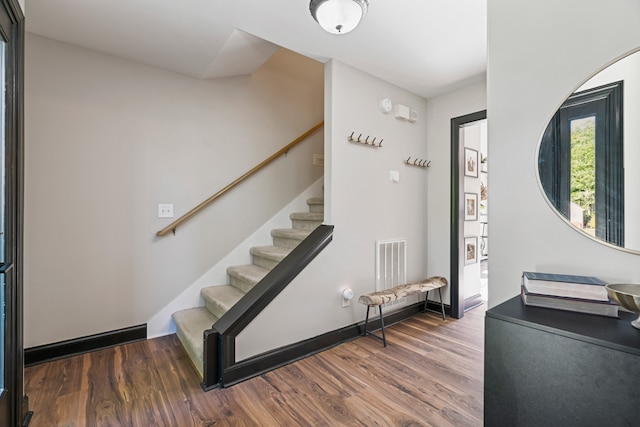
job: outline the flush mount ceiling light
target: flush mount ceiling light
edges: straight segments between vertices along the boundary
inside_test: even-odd
[[[345,34],[351,31],[358,25],[360,21],[366,14],[370,0],[311,0],[310,5],[310,12],[313,17],[325,31],[334,34]]]

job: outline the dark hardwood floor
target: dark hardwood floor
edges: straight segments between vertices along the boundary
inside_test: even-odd
[[[363,337],[231,387],[205,392],[199,387],[199,378],[175,335],[125,345],[29,367],[25,373],[25,387],[34,415],[30,427],[141,426],[320,426],[356,425],[361,426],[481,426],[483,415],[483,361],[484,309],[483,305],[467,313],[463,319],[441,319],[436,313],[421,314],[387,328],[388,347],[371,337]]]

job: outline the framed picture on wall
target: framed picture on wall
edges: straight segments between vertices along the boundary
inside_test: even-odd
[[[478,151],[470,148],[465,147],[464,152],[464,176],[478,177],[479,162],[478,161]]]
[[[478,195],[475,193],[464,193],[464,221],[476,221],[478,218]]]
[[[465,237],[464,241],[465,249],[465,264],[473,264],[477,262],[478,255],[477,246],[477,237]]]

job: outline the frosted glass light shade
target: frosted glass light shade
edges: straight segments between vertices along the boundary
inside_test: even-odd
[[[310,5],[310,11],[313,17],[325,31],[334,34],[345,34],[351,31],[358,25],[360,21],[366,14],[369,4],[369,0],[311,0]]]

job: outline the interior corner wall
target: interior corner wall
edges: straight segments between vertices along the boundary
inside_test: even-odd
[[[333,242],[236,338],[236,349],[238,360],[275,348],[306,339],[364,320],[366,308],[357,302],[358,296],[375,290],[375,242],[380,239],[407,238],[407,281],[419,280],[430,273],[427,268],[427,186],[433,170],[404,164],[407,157],[428,159],[428,136],[427,101],[423,98],[337,61],[330,61],[325,68],[325,129],[325,218],[334,228]],[[379,108],[379,100],[388,97],[395,104],[405,105],[418,112],[419,120],[413,123],[395,118],[393,113],[383,114]],[[347,141],[351,133],[355,135],[383,140],[380,148]],[[342,307],[342,290],[352,288],[355,296],[348,307]],[[399,183],[390,182],[390,170],[399,172]]]
[[[445,277],[450,281],[450,238],[451,210],[451,119],[481,111],[486,110],[486,83],[485,80],[457,90],[428,100],[427,129],[427,147],[428,157],[432,162],[428,172],[427,190],[429,197],[429,202],[427,208],[427,270],[431,276],[436,275]],[[450,303],[450,292],[448,286],[443,297],[446,303]]]
[[[489,268],[489,305],[494,306],[518,294],[521,274],[525,270],[595,275],[606,281],[640,282],[640,264],[638,255],[611,248],[596,242],[573,230],[552,211],[545,199],[538,184],[536,158],[539,140],[548,122],[562,102],[590,76],[616,59],[640,46],[640,27],[636,24],[640,13],[640,2],[633,0],[616,0],[608,2],[594,0],[536,1],[488,0],[488,124],[490,169],[489,184],[490,199],[489,222],[491,245]]]
[[[157,239],[156,232],[170,223],[170,219],[157,219],[157,203],[173,203],[176,218],[230,183],[323,119],[324,65],[282,48],[251,76],[199,80],[55,41],[28,33],[26,39],[25,90],[25,252],[24,256],[25,342],[26,348],[142,324],[195,281],[282,208],[322,176],[322,168],[312,166],[312,153],[322,153],[324,140],[321,130],[179,228],[176,234]],[[271,244],[270,236],[266,235],[264,244]]]

